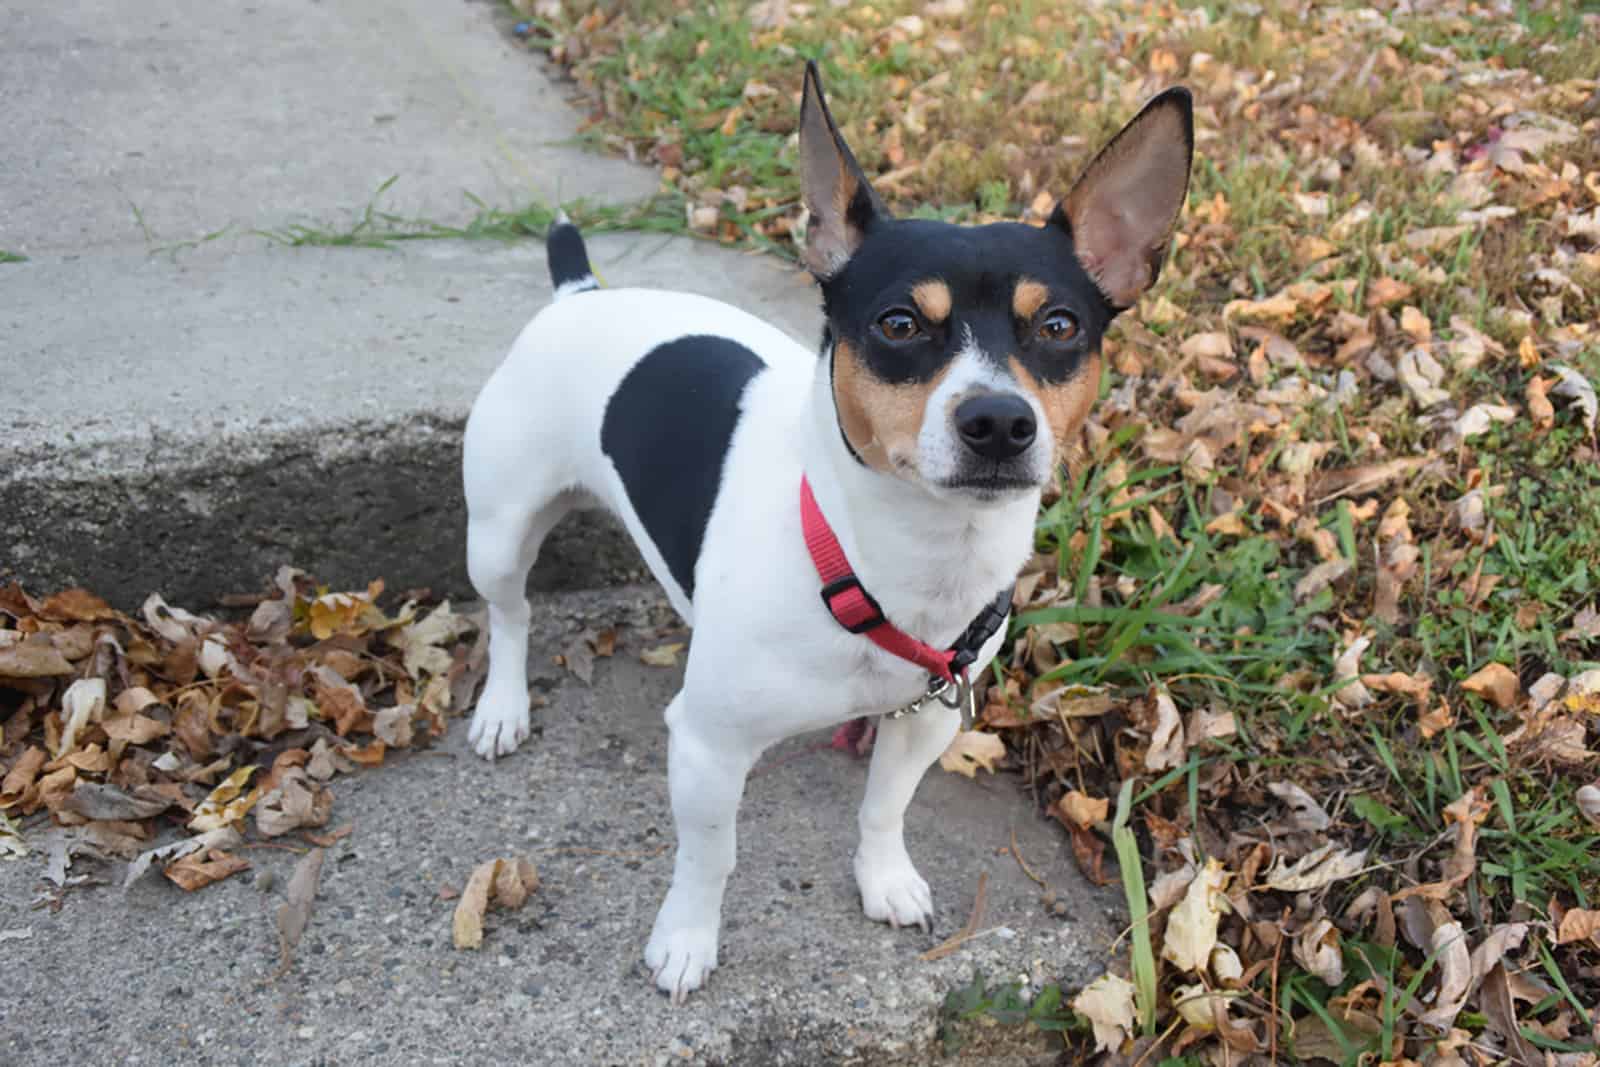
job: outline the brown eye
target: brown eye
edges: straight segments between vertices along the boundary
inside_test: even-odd
[[[1065,310],[1054,310],[1047,314],[1041,323],[1038,330],[1040,337],[1048,341],[1060,343],[1069,341],[1077,336],[1079,328],[1076,318]]]
[[[885,338],[892,342],[904,342],[912,340],[920,335],[921,330],[915,317],[907,311],[896,309],[885,313],[878,321],[878,329]]]

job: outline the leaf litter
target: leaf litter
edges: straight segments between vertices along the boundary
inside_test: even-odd
[[[119,612],[85,589],[68,590],[40,600],[13,582],[0,587],[0,772],[0,857],[27,855],[30,825],[47,815],[53,826],[48,867],[52,907],[77,881],[66,872],[78,858],[128,861],[120,882],[127,888],[154,868],[185,891],[197,891],[250,868],[242,851],[255,841],[298,833],[312,845],[330,845],[351,829],[318,833],[331,820],[336,776],[382,763],[390,750],[424,748],[442,737],[450,717],[468,707],[484,671],[483,651],[468,640],[477,625],[443,603],[429,609],[408,601],[391,613],[380,607],[382,581],[356,592],[330,592],[299,571],[284,567],[246,621],[197,616],[152,594],[135,616]],[[297,868],[280,922],[285,969],[306,921],[317,878],[309,857],[323,854],[319,846]]]

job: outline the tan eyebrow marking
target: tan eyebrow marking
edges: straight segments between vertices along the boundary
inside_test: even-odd
[[[1035,280],[1024,277],[1019,279],[1014,291],[1012,306],[1015,316],[1021,320],[1029,320],[1047,300],[1049,294],[1046,286]]]
[[[919,282],[911,291],[912,298],[925,317],[933,324],[941,324],[948,318],[952,305],[952,295],[948,286],[943,280],[935,278]]]

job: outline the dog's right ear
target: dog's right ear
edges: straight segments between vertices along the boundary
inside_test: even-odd
[[[826,280],[837,273],[855,252],[875,218],[888,215],[837,129],[826,104],[816,63],[808,60],[801,107],[799,141],[803,196],[810,216],[802,259],[818,280]]]

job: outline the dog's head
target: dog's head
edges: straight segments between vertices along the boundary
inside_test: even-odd
[[[1156,97],[1096,156],[1043,228],[1009,222],[973,227],[891,217],[860,169],[827,109],[815,64],[806,71],[799,140],[804,198],[810,215],[803,258],[823,290],[833,399],[840,430],[852,454],[867,467],[920,484],[937,495],[998,502],[1042,487],[1054,474],[1056,449],[1078,431],[1098,391],[1100,339],[1113,318],[1156,279],[1186,194],[1193,147],[1192,104],[1186,89],[1171,89]]]

